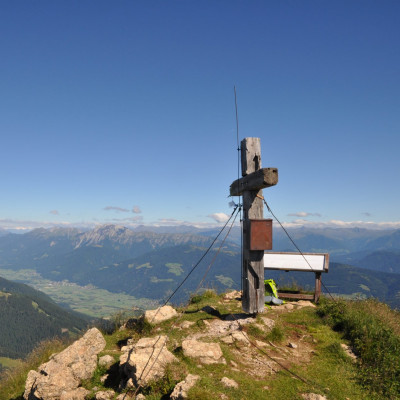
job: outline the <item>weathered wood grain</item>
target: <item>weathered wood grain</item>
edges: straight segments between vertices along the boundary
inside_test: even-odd
[[[260,138],[254,137],[249,137],[241,140],[241,156],[242,176],[245,176],[262,168],[261,163],[261,153]]]
[[[278,168],[263,168],[259,170],[243,177],[233,182],[230,186],[230,196],[241,196],[246,191],[257,191],[269,187],[276,185],[278,182]]]
[[[263,259],[264,251],[250,251],[250,219],[263,219],[263,209],[262,192],[261,188],[249,190],[248,185],[243,192],[243,250],[242,271],[243,283],[242,308],[244,312],[252,314],[259,313],[264,311],[264,294],[265,290],[264,283],[264,263]],[[241,141],[242,157],[242,175],[250,174],[252,175],[261,169],[261,150],[259,138],[247,138]]]
[[[278,290],[278,294],[279,298],[293,299],[300,300],[309,300],[313,301],[315,300],[315,296],[311,294],[303,294],[293,293],[279,292]]]

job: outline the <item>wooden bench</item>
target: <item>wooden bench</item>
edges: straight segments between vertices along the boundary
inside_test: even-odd
[[[329,268],[329,253],[303,253],[303,255],[299,253],[277,252],[268,252],[270,251],[264,253],[264,270],[273,270],[315,272],[315,291],[314,295],[293,293],[278,292],[279,297],[283,298],[312,300],[317,303],[321,294],[321,273],[327,273]]]

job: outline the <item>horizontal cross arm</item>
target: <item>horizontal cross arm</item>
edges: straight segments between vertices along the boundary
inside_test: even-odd
[[[261,189],[276,185],[278,182],[278,168],[263,168],[261,169],[233,182],[230,186],[230,196],[241,196],[244,191],[260,190]]]

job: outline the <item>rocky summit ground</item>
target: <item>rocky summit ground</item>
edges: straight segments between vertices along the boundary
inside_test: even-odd
[[[355,383],[356,365],[355,356],[337,333],[330,330],[317,315],[314,304],[307,301],[287,302],[283,305],[267,307],[264,313],[253,316],[241,313],[240,292],[232,292],[219,296],[209,290],[201,296],[194,296],[188,306],[175,309],[169,306],[161,309],[147,312],[142,318],[129,320],[112,334],[102,334],[95,328],[87,332],[84,337],[29,374],[26,384],[24,400],[74,400],[95,399],[99,400],[162,399],[278,399],[307,399],[312,400],[335,399],[351,400],[369,398],[366,392]]]

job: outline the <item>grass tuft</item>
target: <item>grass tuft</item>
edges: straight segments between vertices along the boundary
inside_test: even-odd
[[[207,289],[201,294],[192,296],[190,299],[190,304],[197,304],[210,301],[210,300],[214,300],[218,298],[219,297],[217,293],[213,290]]]
[[[146,399],[156,398],[159,399],[169,398],[177,383],[185,379],[185,377],[187,374],[186,368],[181,363],[177,362],[167,366],[163,378],[156,380],[151,381],[142,391],[143,394],[146,395]]]
[[[267,340],[272,341],[270,342],[275,342],[279,343],[283,341],[285,337],[284,329],[283,329],[281,325],[277,324],[271,330],[266,336]]]
[[[377,395],[392,399],[400,398],[400,337],[390,326],[399,326],[400,320],[395,312],[383,313],[385,306],[375,300],[355,301],[333,301],[325,300],[317,312],[335,329],[341,331],[350,342],[360,359],[359,379],[364,386]]]
[[[28,356],[25,362],[22,362],[20,365],[13,369],[4,371],[0,376],[0,399],[9,400],[22,400],[25,387],[26,378],[29,371],[37,369],[42,363],[47,362],[52,354],[60,352],[67,346],[67,342],[56,337],[55,339],[47,340],[40,343]]]

